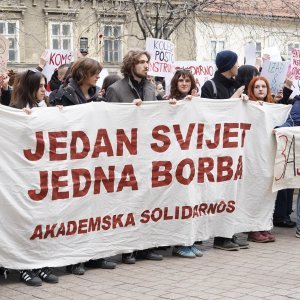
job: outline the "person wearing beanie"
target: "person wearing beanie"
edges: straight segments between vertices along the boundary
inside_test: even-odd
[[[212,79],[205,82],[201,89],[201,98],[219,99],[238,98],[242,97],[245,87],[244,85],[238,88],[238,84],[235,80],[235,76],[237,75],[238,71],[238,57],[236,53],[229,50],[225,50],[218,53],[216,57],[216,62],[217,70],[214,75]],[[231,238],[219,237],[215,237],[213,247],[219,249],[229,251],[237,250],[242,249],[246,249],[249,247],[249,243],[247,241],[239,239],[235,235]]]
[[[217,70],[214,75],[212,79],[205,82],[201,89],[201,97],[204,98],[218,99],[239,98],[244,91],[244,85],[237,90],[237,84],[234,78],[237,74],[238,70],[238,57],[236,53],[229,50],[225,50],[218,53],[216,57],[216,64]]]

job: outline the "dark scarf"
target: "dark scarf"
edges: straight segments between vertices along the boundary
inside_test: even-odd
[[[144,85],[146,81],[146,79],[144,78],[139,82],[134,79],[133,76],[130,76],[130,80],[133,86],[136,90],[138,93],[140,99],[143,100],[144,100]]]

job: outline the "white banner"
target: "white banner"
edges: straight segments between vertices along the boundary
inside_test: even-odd
[[[275,191],[286,188],[300,188],[300,127],[283,127],[275,130],[277,145],[275,164],[274,171],[273,191]]]
[[[195,99],[191,101],[181,101],[176,105],[170,105],[165,101],[144,103],[139,107],[130,104],[92,103],[60,109],[56,107],[33,109],[32,115],[26,115],[23,111],[7,107],[0,107],[0,121],[2,132],[0,175],[0,264],[6,267],[20,269],[61,266],[139,249],[145,249],[162,245],[191,245],[196,240],[205,240],[213,236],[231,237],[233,233],[271,229],[275,195],[271,191],[275,153],[275,141],[272,131],[274,126],[284,123],[290,107],[281,105],[259,105],[250,101],[246,103],[238,99],[219,100]]]

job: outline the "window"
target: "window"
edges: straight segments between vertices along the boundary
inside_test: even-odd
[[[225,46],[225,42],[223,41],[221,41],[211,40],[211,59],[214,60],[215,60],[217,53],[223,50],[224,50]]]
[[[9,61],[12,62],[18,62],[19,58],[19,46],[18,39],[19,41],[18,29],[17,31],[18,26],[17,21],[1,21],[0,19],[0,34],[6,37],[9,41]]]
[[[105,25],[104,28],[104,62],[109,63],[120,63],[121,61],[122,54],[121,47],[122,40],[121,39],[121,34],[122,28],[120,25],[114,26]]]
[[[57,50],[72,50],[73,41],[72,28],[72,23],[50,23],[50,34],[51,48]]]

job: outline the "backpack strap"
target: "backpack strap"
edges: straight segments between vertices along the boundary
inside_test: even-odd
[[[207,81],[211,82],[213,89],[213,99],[217,99],[217,89],[215,83],[212,79],[211,79]]]

